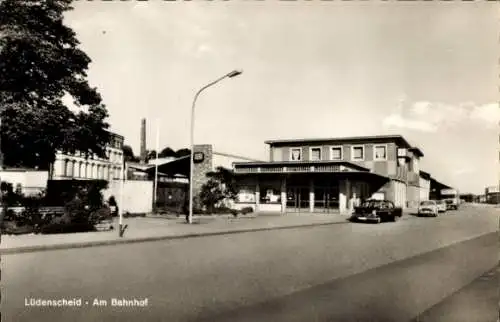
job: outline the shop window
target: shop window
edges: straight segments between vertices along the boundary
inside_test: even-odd
[[[268,203],[266,204],[273,203],[281,203],[281,195],[280,190],[275,188],[269,187],[262,187],[260,190],[260,203]]]
[[[254,189],[250,187],[240,187],[237,196],[237,200],[238,202],[253,203],[255,202],[255,189]]]

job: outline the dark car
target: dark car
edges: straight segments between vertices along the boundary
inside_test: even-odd
[[[354,208],[354,212],[351,218],[352,221],[372,222],[379,223],[385,221],[390,221],[394,222],[398,220],[402,215],[402,207],[396,207],[392,201],[384,200],[367,200],[362,202],[360,206]]]

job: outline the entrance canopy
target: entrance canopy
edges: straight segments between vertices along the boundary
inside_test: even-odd
[[[325,180],[325,183],[334,180],[344,179],[353,180],[359,180],[379,184],[390,180],[390,178],[373,172],[369,169],[346,161],[320,161],[302,162],[238,162],[233,164],[234,175],[238,177],[256,177],[264,179],[279,178],[286,177],[294,181],[306,183],[310,179],[315,179],[318,183]]]
[[[185,156],[171,160],[168,160],[158,163],[158,171],[167,175],[168,176],[173,177],[177,175],[182,175],[188,177],[189,175],[190,160],[189,155]],[[154,174],[155,168],[155,164],[148,164],[145,171],[150,174]]]
[[[233,163],[234,174],[265,173],[327,173],[350,172],[370,172],[370,169],[360,166],[356,164],[344,161],[315,161],[305,162],[301,161],[295,162],[237,162]]]

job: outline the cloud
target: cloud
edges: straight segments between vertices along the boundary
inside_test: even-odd
[[[500,122],[500,109],[497,103],[492,103],[479,105],[469,102],[462,103],[454,105],[437,102],[419,101],[409,105],[401,103],[396,107],[394,111],[383,120],[384,127],[391,128],[409,129],[424,132],[435,132],[440,129],[461,126],[465,124],[468,126],[473,125],[490,128],[498,126]]]
[[[383,124],[385,127],[392,128],[403,128],[425,132],[435,132],[438,128],[432,124],[428,122],[416,120],[409,119],[405,118],[397,114],[393,114],[384,119]]]
[[[472,167],[463,167],[465,168],[460,168],[454,171],[454,175],[458,175],[471,174],[476,172],[476,169]]]
[[[484,123],[487,127],[495,127],[499,125],[500,119],[500,108],[498,103],[487,104],[473,107],[473,108],[470,114],[471,119]]]

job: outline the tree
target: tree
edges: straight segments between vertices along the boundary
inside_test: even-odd
[[[74,31],[63,24],[63,14],[72,9],[70,0],[48,1],[35,0],[31,1],[2,0],[0,5],[0,112],[2,121],[1,132],[1,147],[6,165],[15,166],[33,167],[47,170],[55,159],[55,154],[58,150],[67,153],[82,152],[89,156],[94,154],[100,157],[105,157],[105,149],[110,139],[107,120],[108,113],[96,88],[90,86],[86,80],[88,67],[91,60],[78,46],[79,42]],[[71,97],[78,111],[71,111],[63,101],[63,97]]]
[[[128,162],[136,162],[138,161],[138,157],[135,156],[132,148],[128,145],[124,145],[122,149],[124,156],[125,161]]]
[[[237,194],[235,179],[232,171],[223,167],[219,166],[216,170],[207,174],[209,180],[201,187],[200,196],[200,200],[205,207],[206,205],[208,212],[213,212],[216,206],[225,200],[233,200],[236,198]]]
[[[213,213],[217,204],[224,200],[225,196],[224,192],[219,182],[215,178],[210,178],[201,188],[200,195],[199,195],[201,203],[206,207],[209,213]]]
[[[215,171],[207,173],[207,177],[216,181],[219,182],[223,190],[224,198],[227,198],[233,200],[236,198],[237,194],[236,181],[232,170],[225,168],[221,166],[218,166]]]
[[[148,162],[149,160],[156,159],[156,151],[154,150],[148,150],[146,153],[146,160],[144,161]]]
[[[158,154],[159,158],[173,157],[177,157],[177,155],[175,151],[171,148],[170,147],[166,147]]]
[[[184,148],[182,149],[178,149],[180,150],[176,151],[176,155],[177,157],[181,157],[186,156],[191,154],[191,153],[190,149]]]

